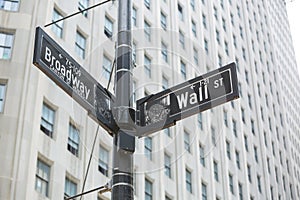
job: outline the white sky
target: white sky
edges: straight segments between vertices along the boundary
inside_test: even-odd
[[[290,1],[292,0],[286,0],[287,4],[288,17],[289,17],[291,31],[293,40],[297,63],[298,69],[299,72],[300,70],[300,22],[299,24],[300,16],[300,0],[296,0]]]

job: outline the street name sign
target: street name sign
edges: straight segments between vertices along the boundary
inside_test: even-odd
[[[218,69],[175,86],[153,95],[150,95],[139,100],[136,102],[137,108],[136,118],[137,126],[137,135],[141,137],[174,125],[177,121],[206,110],[235,99],[239,98],[237,75],[235,63],[232,63]]]
[[[94,120],[110,133],[117,131],[118,127],[115,122],[111,110],[114,99],[113,95],[93,78],[86,70],[82,67],[60,46],[47,34],[38,26],[36,30],[33,63],[69,95],[83,107]]]

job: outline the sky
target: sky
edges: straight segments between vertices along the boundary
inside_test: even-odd
[[[300,0],[286,0],[287,2],[287,9],[289,20],[291,30],[294,46],[296,57],[298,69],[299,73],[300,71],[300,22],[299,24],[300,16]]]

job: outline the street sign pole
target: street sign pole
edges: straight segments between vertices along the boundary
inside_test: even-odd
[[[131,68],[132,64],[131,33],[131,0],[119,0],[117,45],[116,54],[116,69],[115,90],[116,98],[113,111],[116,122],[120,129],[114,133],[113,138],[114,147],[113,148],[113,163],[112,186],[111,200],[134,200],[133,175],[133,155],[135,148],[135,119],[134,121],[135,113],[132,107],[133,104],[131,96],[132,92],[132,75]]]

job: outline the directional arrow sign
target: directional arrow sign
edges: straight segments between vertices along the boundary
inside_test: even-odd
[[[171,126],[177,121],[224,103],[234,99],[239,98],[236,68],[235,63],[230,64],[188,81],[153,95],[141,99],[137,101],[137,113],[136,117],[137,125],[137,130],[138,136],[144,136]]]
[[[111,133],[119,129],[118,128],[114,120],[111,112],[111,108],[114,98],[112,94],[102,86],[86,71],[60,46],[38,26],[36,30],[33,64],[36,66],[55,82],[59,86],[68,94],[80,104],[83,108],[87,110],[90,116],[106,130]]]

